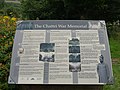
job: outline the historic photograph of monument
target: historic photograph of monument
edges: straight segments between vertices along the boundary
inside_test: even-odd
[[[54,62],[54,56],[56,56],[52,53],[43,53],[39,54],[39,61],[50,62]]]
[[[40,46],[40,52],[39,57],[39,61],[48,62],[54,62],[55,58],[54,60],[55,55],[54,50],[55,52],[54,47],[55,49],[55,43],[41,43]]]
[[[81,70],[81,64],[79,63],[69,63],[69,71],[72,72],[80,72]]]
[[[80,46],[69,46],[69,53],[80,53]]]
[[[55,43],[41,43],[40,46],[40,52],[54,52]]]
[[[79,39],[77,38],[73,38],[69,40],[69,45],[79,45],[80,43],[79,44]]]
[[[69,55],[69,62],[80,62],[81,61],[80,58],[80,54],[75,54],[73,53]]]

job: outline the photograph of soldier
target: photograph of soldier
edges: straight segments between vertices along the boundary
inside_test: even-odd
[[[69,71],[72,72],[80,72],[81,71],[81,67],[80,63],[69,63]]]
[[[40,52],[54,52],[55,44],[56,43],[41,43],[40,46]]]
[[[81,61],[80,58],[80,54],[76,54],[75,52],[75,54],[73,53],[69,55],[69,62],[80,62]]]
[[[100,62],[97,66],[97,70],[99,78],[99,83],[107,83],[109,79],[109,69],[107,65],[107,64],[104,63],[104,58],[102,54],[99,59],[100,61]]]
[[[69,40],[69,45],[79,45],[80,44],[78,38],[73,38]]]
[[[69,46],[69,53],[80,53],[80,46]]]
[[[56,56],[52,53],[41,53],[43,54],[39,54],[39,61],[48,62],[54,62],[54,57]]]

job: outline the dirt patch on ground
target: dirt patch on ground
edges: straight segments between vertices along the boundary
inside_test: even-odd
[[[120,58],[112,58],[112,62],[113,64],[120,63]]]

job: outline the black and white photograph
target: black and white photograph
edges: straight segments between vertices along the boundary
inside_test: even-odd
[[[79,44],[79,39],[77,38],[73,38],[69,40],[69,45],[79,45],[80,43]]]
[[[69,46],[69,53],[80,53],[80,46]]]
[[[69,62],[81,62],[80,54],[76,54],[75,52],[75,54],[73,53],[69,55]]]
[[[69,63],[69,71],[72,72],[80,72],[81,70],[81,64],[79,63]]]
[[[55,45],[55,43],[41,43],[40,46],[40,52],[54,52],[55,50],[54,51]]]
[[[99,58],[100,62],[97,66],[97,70],[99,78],[99,83],[108,83],[109,81],[109,77],[110,77],[109,73],[109,69],[108,65],[104,62],[104,56],[102,54]]]
[[[48,62],[54,62],[55,58],[54,60],[55,56],[53,53],[42,53],[40,54],[39,55],[39,61]]]

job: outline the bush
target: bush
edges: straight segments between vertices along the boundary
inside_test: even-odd
[[[119,40],[120,36],[120,25],[118,24],[107,24],[107,29],[109,38],[113,38],[115,40]]]
[[[15,32],[16,26],[16,18],[12,17],[11,19],[9,16],[0,16],[0,90],[7,90],[11,87],[8,87],[7,81],[8,81],[9,70],[11,58],[12,50],[13,40]]]

